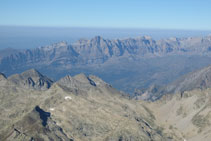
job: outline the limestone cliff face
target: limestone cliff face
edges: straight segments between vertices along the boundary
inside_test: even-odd
[[[92,39],[88,40],[80,40],[72,44],[68,44],[65,42],[56,43],[48,46],[31,49],[24,50],[7,53],[1,53],[0,60],[0,65],[7,64],[8,66],[13,65],[15,66],[20,65],[38,64],[62,64],[64,65],[68,63],[75,64],[90,64],[103,63],[107,61],[113,57],[128,56],[132,56],[136,58],[143,57],[151,57],[171,55],[202,55],[211,56],[210,47],[211,49],[211,36],[194,38],[172,38],[155,41],[150,37],[146,36],[135,38],[120,39],[112,40],[104,39],[98,35]]]
[[[31,68],[35,68],[47,75],[56,80],[68,74],[76,74],[82,72],[97,75],[109,82],[117,88],[127,92],[132,93],[135,88],[146,88],[153,84],[166,84],[175,80],[180,76],[192,71],[211,64],[210,62],[211,54],[211,36],[204,37],[182,38],[172,38],[159,40],[155,40],[150,37],[146,36],[134,38],[114,39],[105,39],[99,36],[97,36],[89,40],[81,39],[74,43],[69,44],[65,42],[56,43],[51,45],[31,49],[19,50],[15,50],[9,49],[0,51],[0,71],[6,75],[9,75],[22,72]],[[144,83],[139,84],[140,81]]]

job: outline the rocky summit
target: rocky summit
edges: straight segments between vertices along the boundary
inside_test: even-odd
[[[16,85],[17,85],[24,88],[30,89],[45,90],[49,88],[50,88],[53,83],[53,81],[47,77],[41,74],[41,73],[34,69],[30,69],[32,70],[28,70],[20,74],[15,74],[9,77],[8,76],[8,81],[13,84]]]
[[[2,73],[0,73],[0,81],[6,80],[6,76]]]
[[[0,73],[0,86],[3,85],[5,85],[7,81],[7,80],[6,76],[2,73]]]

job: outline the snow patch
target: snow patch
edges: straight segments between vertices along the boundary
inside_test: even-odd
[[[100,85],[100,82],[95,82],[96,85]]]
[[[54,108],[50,108],[50,111],[54,111],[55,109]]]
[[[70,100],[73,99],[69,96],[65,96],[65,100]]]

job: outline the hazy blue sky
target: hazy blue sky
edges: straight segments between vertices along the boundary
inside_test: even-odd
[[[151,28],[174,29],[186,29],[209,30],[211,29],[211,20],[210,16],[211,12],[211,0],[0,0],[0,25],[46,26],[55,26],[78,27],[112,27],[125,28],[123,27],[132,28]]]

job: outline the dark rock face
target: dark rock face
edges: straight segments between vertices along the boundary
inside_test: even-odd
[[[2,73],[0,73],[0,81],[7,79],[6,78],[6,76]]]
[[[70,141],[70,140],[67,136],[62,130],[62,128],[56,125],[54,121],[50,118],[50,113],[46,112],[38,106],[36,106],[31,112],[26,115],[20,120],[13,125],[12,127],[8,128],[5,132],[5,134],[0,134],[0,138],[3,140],[28,140],[28,141],[35,140],[60,140]]]
[[[0,86],[4,86],[7,82],[7,80],[6,76],[2,73],[0,73]]]
[[[36,106],[35,109],[39,114],[40,116],[41,121],[42,119],[42,125],[45,126],[47,125],[47,121],[50,116],[50,113],[48,112],[46,112],[43,110],[38,106]]]

